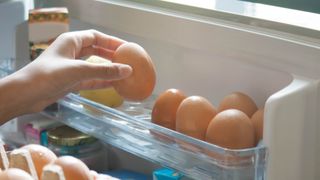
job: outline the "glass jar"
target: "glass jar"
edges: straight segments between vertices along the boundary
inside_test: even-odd
[[[97,139],[92,136],[83,133],[79,131],[68,126],[63,125],[50,130],[47,132],[48,142],[48,148],[57,154],[57,156],[70,155],[80,159],[91,169],[97,171],[106,169],[107,161],[107,153],[104,152],[102,143]]]

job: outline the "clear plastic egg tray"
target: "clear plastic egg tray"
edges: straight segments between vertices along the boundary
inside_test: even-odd
[[[45,109],[44,114],[53,118],[61,121],[79,130],[96,137],[107,143],[148,160],[167,167],[173,168],[194,179],[237,179],[241,180],[256,179],[264,179],[267,153],[265,146],[261,145],[254,148],[239,150],[232,150],[224,149],[208,143],[190,137],[163,127],[157,125],[150,122],[150,116],[155,97],[153,96],[143,102],[138,103],[132,102],[126,102],[121,106],[117,108],[110,108],[83,98],[75,94],[70,94],[58,102],[58,107]]]

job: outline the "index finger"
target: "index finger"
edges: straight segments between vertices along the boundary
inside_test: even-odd
[[[97,46],[100,48],[102,48],[114,51],[122,44],[126,42],[126,41],[121,39],[117,37],[111,36],[100,32],[96,30],[83,30],[79,35],[82,40],[82,48],[88,47],[91,46]],[[85,35],[86,34],[88,35]]]

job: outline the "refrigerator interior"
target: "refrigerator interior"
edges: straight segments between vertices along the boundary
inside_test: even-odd
[[[200,22],[192,19],[141,10],[134,7],[125,7],[112,3],[98,8],[99,3],[91,5],[89,9],[62,1],[52,5],[63,5],[68,7],[71,15],[70,30],[95,29],[142,45],[150,55],[155,63],[157,74],[157,82],[154,95],[145,101],[138,103],[126,102],[120,107],[115,109],[109,108],[80,97],[76,94],[70,94],[58,102],[58,109],[44,111],[41,115],[61,121],[75,128],[98,138],[107,144],[105,148],[114,153],[118,153],[119,166],[123,166],[127,159],[135,161],[151,169],[138,171],[151,171],[159,166],[165,166],[178,170],[190,178],[199,179],[319,179],[320,156],[316,153],[320,151],[319,116],[319,66],[320,48],[319,44],[297,41],[287,38],[274,36],[257,30],[253,27],[236,26],[232,24],[218,22]],[[265,108],[264,125],[264,136],[263,143],[254,148],[239,150],[229,150],[198,140],[156,125],[150,122],[150,114],[156,95],[169,88],[175,88],[180,89],[188,95],[200,95],[206,98],[216,106],[226,94],[236,91],[241,91],[253,98],[259,108]],[[123,21],[125,26],[113,19],[101,20],[101,16],[109,17],[110,13]],[[22,121],[11,121],[9,125],[15,127],[14,132],[19,130]],[[26,26],[16,30],[22,34],[27,34]],[[96,8],[104,13],[93,13]],[[124,152],[128,152],[139,158],[134,158]],[[27,57],[17,52],[17,57]],[[170,26],[180,27],[171,31]],[[163,29],[159,28],[159,23],[163,25]],[[148,26],[149,31],[145,30],[144,26]],[[17,39],[23,44],[25,40]]]

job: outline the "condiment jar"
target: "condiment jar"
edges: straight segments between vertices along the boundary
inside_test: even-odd
[[[51,150],[57,154],[57,156],[70,155],[78,158],[84,162],[89,168],[96,171],[106,169],[107,155],[104,151],[102,143],[97,139],[92,136],[88,135],[70,127],[65,125],[49,130],[47,133],[48,139],[48,146]]]

